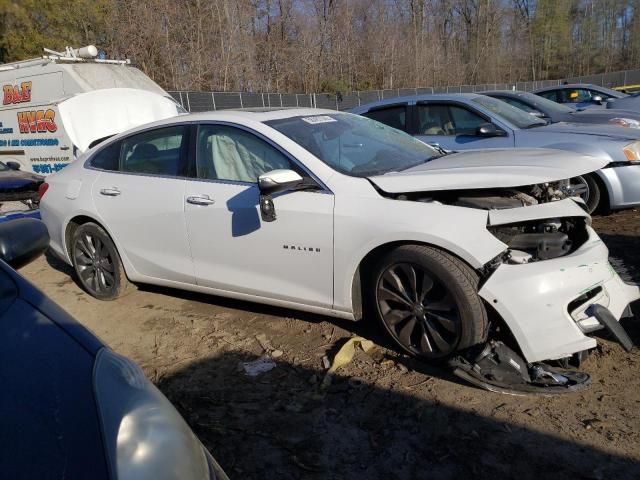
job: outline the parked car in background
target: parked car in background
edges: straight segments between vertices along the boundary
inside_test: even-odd
[[[0,372],[4,394],[0,396],[0,409],[3,413],[0,423],[0,469],[4,478],[18,479],[73,478],[132,480],[148,479],[223,480],[227,477],[172,405],[131,360],[115,353],[14,270],[43,253],[48,246],[47,228],[40,220],[18,219],[0,224],[0,298],[0,349],[2,361]]]
[[[602,124],[612,124],[632,128],[640,128],[640,112],[635,112],[623,110],[605,109],[574,109],[565,105],[559,104],[541,96],[528,92],[503,90],[483,92],[483,94],[501,100],[534,116],[552,123],[564,122],[573,123]]]
[[[533,93],[558,103],[564,104],[575,109],[586,108],[608,108],[620,110],[628,110],[636,112],[640,112],[640,98],[635,94],[629,94],[615,90],[591,84],[567,84],[551,87],[542,88],[533,91]]]
[[[548,125],[546,121],[535,117],[498,99],[478,94],[431,94],[386,99],[355,108],[351,111],[403,130],[426,143],[437,144],[444,149],[452,151],[489,148],[548,148],[566,150],[579,154],[593,156],[605,161],[607,166],[593,173],[576,178],[575,182],[582,183],[582,195],[591,213],[599,207],[606,209],[616,209],[640,205],[640,130],[616,126],[556,123]]]
[[[638,289],[625,284],[609,265],[607,249],[590,226],[582,201],[567,199],[541,204],[516,188],[592,171],[604,162],[572,153],[544,150],[468,152],[442,157],[441,152],[395,128],[353,114],[313,109],[286,109],[271,111],[224,111],[190,115],[146,125],[106,140],[80,160],[46,179],[48,186],[41,201],[41,213],[51,235],[51,249],[74,268],[85,290],[98,299],[113,300],[124,292],[129,281],[162,285],[297,309],[353,320],[377,318],[402,350],[430,361],[464,354],[469,347],[482,344],[492,335],[490,309],[504,320],[528,364],[565,357],[595,347],[596,341],[586,334],[602,326],[588,307],[600,304],[616,320],[627,313],[627,305],[639,295]],[[530,155],[530,168],[512,162],[516,155]],[[562,385],[562,377],[545,376]]]
[[[38,193],[39,186],[44,182],[44,177],[28,172],[20,171],[20,164],[14,162],[0,163],[0,215],[12,212],[21,211],[31,211],[36,209],[39,200]]]

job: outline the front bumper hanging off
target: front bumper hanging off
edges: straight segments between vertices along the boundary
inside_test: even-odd
[[[515,338],[526,361],[530,363],[566,358],[576,353],[595,348],[596,340],[586,335],[605,326],[610,330],[612,319],[616,322],[630,312],[629,304],[640,297],[640,287],[623,281],[608,261],[608,249],[591,227],[588,227],[588,240],[572,254],[553,259],[520,265],[502,264],[490,276],[479,291],[480,296],[491,305],[502,318]]]

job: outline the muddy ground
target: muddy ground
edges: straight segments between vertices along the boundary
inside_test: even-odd
[[[99,302],[83,292],[71,278],[69,269],[49,255],[24,268],[22,273],[117,351],[138,361],[148,375],[177,407],[233,479],[389,479],[508,478],[625,479],[640,478],[640,353],[627,353],[606,338],[582,367],[593,376],[593,384],[583,392],[552,398],[513,397],[486,392],[460,382],[449,374],[398,354],[373,324],[358,324],[285,310],[168,289],[142,287],[117,302]],[[640,266],[640,211],[628,211],[594,219],[595,225],[616,256],[623,257],[628,264]],[[332,358],[341,345],[354,334],[375,341],[375,350],[360,354],[323,389],[320,385],[324,376],[323,355]],[[239,364],[261,358],[268,351],[277,367],[252,379],[239,370]],[[628,321],[624,323],[635,342],[640,345],[640,322]],[[640,305],[634,307],[640,321]]]

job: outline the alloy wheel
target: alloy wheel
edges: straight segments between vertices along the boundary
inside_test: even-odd
[[[383,321],[387,329],[403,347],[415,354],[433,358],[443,357],[453,352],[457,347],[461,334],[461,322],[458,308],[449,290],[432,274],[416,264],[399,263],[386,268],[379,277],[376,292],[377,305]]]
[[[102,294],[110,292],[115,287],[115,269],[112,254],[103,241],[97,236],[86,232],[76,239],[74,257],[77,267],[78,274],[84,285],[95,293]]]

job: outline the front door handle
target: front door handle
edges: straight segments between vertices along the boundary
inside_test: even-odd
[[[100,194],[107,196],[111,196],[112,197],[117,196],[121,194],[121,192],[118,188],[114,187],[110,188],[104,188],[100,190]]]
[[[205,206],[215,204],[215,200],[211,199],[208,195],[201,195],[197,196],[191,196],[187,197],[186,202],[195,205]]]

